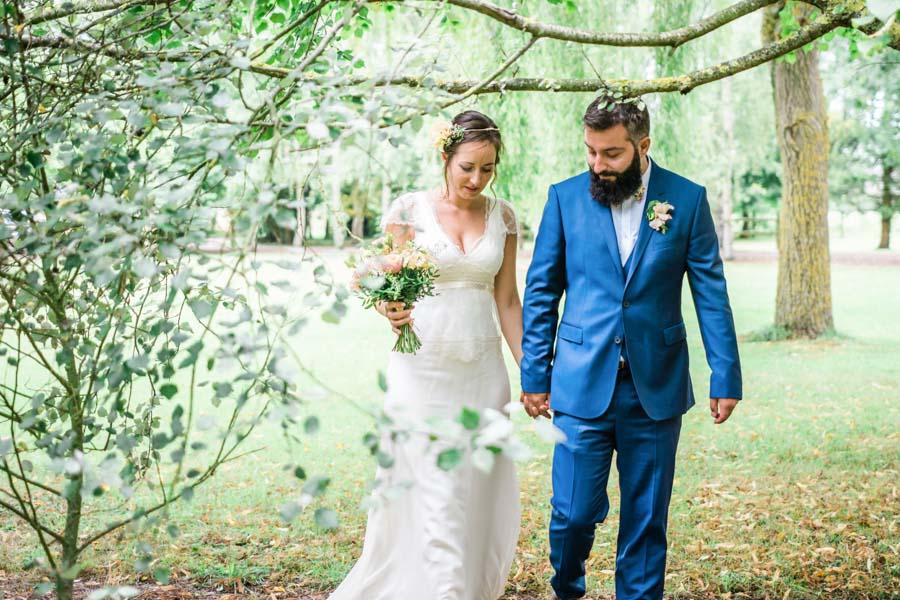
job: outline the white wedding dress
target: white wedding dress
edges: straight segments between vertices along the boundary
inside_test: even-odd
[[[443,443],[429,443],[427,433],[414,433],[406,438],[392,441],[385,435],[381,446],[395,458],[393,467],[377,470],[378,489],[408,486],[401,494],[389,494],[370,509],[363,549],[359,560],[329,600],[495,600],[502,596],[515,552],[520,522],[520,500],[514,465],[506,455],[498,454],[489,473],[474,466],[470,455],[448,472],[438,467],[435,461]],[[422,430],[442,419],[457,419],[464,406],[496,415],[510,402],[510,384],[502,355],[493,284],[502,262],[506,235],[517,233],[517,220],[509,202],[489,198],[484,235],[465,254],[447,235],[438,221],[433,192],[414,192],[394,200],[381,225],[405,224],[415,228],[415,242],[434,256],[440,272],[434,296],[420,300],[413,311],[414,327],[424,346],[414,355],[391,353],[387,371],[386,413],[395,421]]]

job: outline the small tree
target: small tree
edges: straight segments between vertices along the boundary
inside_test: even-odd
[[[87,4],[28,3],[29,14],[15,2],[3,2],[0,110],[0,308],[0,477],[0,510],[16,516],[35,532],[61,600],[71,599],[82,553],[99,539],[129,524],[153,524],[175,501],[186,500],[225,463],[232,460],[273,401],[291,407],[301,399],[280,336],[296,332],[285,306],[272,301],[247,256],[262,223],[285,215],[277,186],[261,186],[244,177],[241,190],[226,197],[227,183],[264,149],[258,142],[275,139],[273,128],[242,126],[228,112],[240,73],[239,40],[227,29],[209,39],[211,2],[119,2]],[[207,255],[200,251],[216,232],[217,209],[230,203],[235,208],[224,255]],[[338,293],[333,315],[341,313],[341,296],[319,267],[310,298]],[[296,409],[281,410],[286,430],[292,429]],[[211,396],[218,415],[200,415]],[[102,505],[108,520],[86,519]],[[149,556],[141,556],[138,569],[150,568]],[[324,36],[313,32],[304,38],[313,43]],[[356,13],[348,9],[343,15],[345,25]]]

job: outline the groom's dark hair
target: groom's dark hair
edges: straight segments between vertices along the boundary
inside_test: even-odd
[[[583,118],[583,125],[595,131],[604,131],[618,124],[623,124],[629,135],[630,140],[636,145],[642,139],[649,136],[650,130],[650,117],[645,105],[637,99],[624,101],[618,100],[611,95],[605,94],[596,98],[588,107]]]

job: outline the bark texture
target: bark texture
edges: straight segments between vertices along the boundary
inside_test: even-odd
[[[814,49],[795,53],[796,60],[776,62],[772,66],[777,134],[783,164],[783,188],[777,239],[779,256],[775,325],[794,337],[816,338],[833,329],[833,324],[828,225],[828,190],[827,183],[829,138],[823,88],[818,66],[818,52]],[[767,11],[762,33],[766,40],[777,40],[779,33],[778,6]],[[797,4],[794,8],[796,17],[801,26],[809,21],[813,9],[809,5]]]

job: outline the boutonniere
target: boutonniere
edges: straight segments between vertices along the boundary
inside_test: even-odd
[[[646,215],[651,228],[663,234],[667,232],[668,227],[667,222],[673,218],[670,213],[675,207],[667,202],[663,202],[654,200],[649,203]]]

